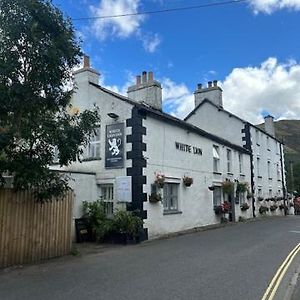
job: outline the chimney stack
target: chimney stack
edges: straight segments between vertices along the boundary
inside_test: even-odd
[[[90,57],[86,55],[84,55],[83,60],[83,68],[90,68]]]
[[[136,84],[134,85],[129,87],[127,93],[129,98],[130,98],[138,102],[143,102],[152,107],[159,110],[162,110],[162,89],[161,85],[158,81],[154,80],[153,72],[151,71],[147,73],[146,71],[142,71],[142,76],[138,75],[136,78]]]
[[[275,137],[275,132],[274,121],[274,117],[270,115],[269,115],[265,117],[264,116],[265,121],[264,125],[265,127],[265,131],[272,136]]]
[[[196,107],[206,99],[210,100],[213,103],[219,107],[223,108],[222,93],[222,89],[217,85],[218,81],[216,80],[212,80],[214,81],[208,81],[207,87],[203,88],[202,84],[197,84],[197,89],[194,93],[195,101],[195,107]]]
[[[90,63],[90,58],[88,55],[84,55],[83,58],[83,68],[80,69],[74,72],[75,80],[77,84],[82,83],[87,84],[85,83],[92,82],[96,84],[99,84],[99,78],[100,74],[95,69],[91,68]]]

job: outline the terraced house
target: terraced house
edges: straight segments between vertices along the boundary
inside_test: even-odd
[[[106,204],[107,214],[113,214],[117,209],[137,210],[140,217],[144,219],[144,234],[142,239],[152,238],[170,233],[218,223],[225,217],[232,221],[237,221],[240,217],[250,218],[257,214],[256,199],[253,194],[265,196],[283,196],[285,179],[283,166],[282,145],[271,133],[267,133],[222,109],[221,91],[216,82],[204,90],[199,88],[195,93],[196,109],[184,120],[178,119],[162,111],[162,88],[160,83],[153,78],[153,72],[144,72],[136,78],[136,84],[128,88],[128,98],[118,94],[99,85],[99,73],[90,67],[89,58],[85,57],[83,68],[75,72],[75,78],[78,88],[73,96],[72,103],[74,111],[90,109],[97,104],[101,115],[101,121],[91,142],[85,149],[82,163],[76,163],[64,169],[54,166],[62,172],[69,172],[74,179],[71,183],[75,191],[76,201],[74,212],[74,219],[81,216],[82,200],[94,201],[100,197]]]

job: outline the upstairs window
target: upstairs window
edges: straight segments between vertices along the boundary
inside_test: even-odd
[[[261,176],[260,173],[260,159],[261,158],[257,157],[257,176]]]
[[[268,136],[267,137],[267,150],[270,150],[270,140]]]
[[[239,173],[242,174],[243,174],[243,156],[240,152],[238,156],[239,160]]]
[[[260,145],[260,134],[259,130],[256,129],[256,144],[259,145]]]
[[[220,172],[220,162],[219,147],[214,145],[213,148],[213,172]]]
[[[89,159],[96,158],[100,158],[100,127],[96,127],[98,128],[95,128],[94,133],[91,138],[89,144],[87,148],[87,158],[91,158]]]
[[[227,149],[227,171],[228,173],[232,173],[232,151],[229,149]]]
[[[272,176],[271,171],[271,162],[269,161],[268,160],[267,164],[268,178],[271,179],[272,179],[272,177],[271,174]]]

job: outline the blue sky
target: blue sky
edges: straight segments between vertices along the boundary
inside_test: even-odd
[[[82,48],[91,58],[92,64],[102,75],[101,84],[107,87],[124,94],[128,85],[132,83],[134,76],[144,71],[154,70],[155,78],[163,83],[164,110],[183,118],[193,107],[193,92],[197,84],[215,79],[219,80],[224,92],[224,107],[253,122],[260,122],[266,110],[277,118],[300,119],[300,33],[300,0],[248,0],[250,1],[237,4],[141,16],[86,21],[74,21],[74,25],[82,39]],[[70,17],[77,18],[184,7],[214,2],[210,0],[146,0],[55,0],[54,2]]]

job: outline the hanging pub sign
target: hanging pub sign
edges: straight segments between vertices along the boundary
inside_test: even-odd
[[[120,168],[124,167],[124,123],[118,123],[114,124],[111,124],[106,126],[106,130],[105,151],[105,167],[108,168]]]

